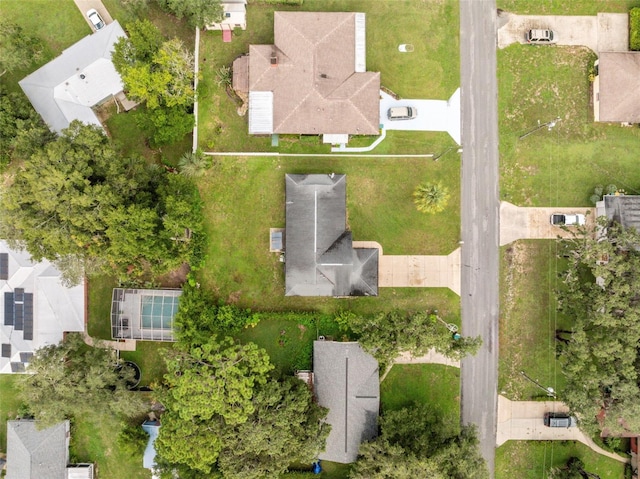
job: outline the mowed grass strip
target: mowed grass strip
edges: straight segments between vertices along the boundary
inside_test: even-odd
[[[274,6],[250,4],[247,10],[247,31],[235,29],[232,43],[222,43],[220,32],[204,32],[201,37],[200,50],[200,63],[202,78],[199,87],[199,147],[208,151],[268,151],[329,153],[329,146],[321,144],[321,137],[280,136],[280,146],[272,148],[270,137],[248,135],[247,117],[237,115],[238,105],[217,81],[217,71],[222,66],[230,66],[235,58],[249,52],[250,44],[273,44],[273,11],[349,11],[366,13],[367,53],[367,71],[381,71],[381,84],[404,98],[448,99],[459,86],[459,26],[458,3],[453,1],[403,2],[401,7],[393,0],[364,1],[340,0],[307,0],[299,7],[283,5]],[[407,153],[439,153],[454,143],[445,133],[407,132],[391,132],[374,153],[402,152]],[[408,43],[414,46],[413,53],[400,53],[397,46]],[[374,138],[356,139],[354,145],[370,144]]]
[[[459,213],[459,162],[454,159],[438,162],[420,159],[302,158],[220,158],[199,182],[209,238],[208,257],[204,268],[199,273],[202,283],[224,301],[231,302],[257,310],[311,310],[334,311],[338,308],[352,309],[357,302],[364,310],[393,308],[394,304],[374,297],[340,301],[329,298],[284,298],[284,266],[279,260],[279,255],[269,252],[269,227],[285,227],[285,173],[343,173],[347,175],[347,220],[355,241],[378,241],[386,254],[448,254],[458,247],[460,218]],[[412,191],[421,181],[442,181],[452,193],[447,208],[443,213],[428,216],[417,211],[412,200]],[[448,304],[452,298],[446,291],[419,289],[408,291],[381,289],[379,294],[386,299],[412,298],[406,302],[410,310],[413,299],[419,298],[415,309],[425,306],[437,307],[442,299]],[[446,303],[441,309],[451,309]]]
[[[586,48],[513,45],[498,52],[500,150],[501,158],[501,198],[521,206],[590,206],[589,197],[597,184],[613,184],[631,194],[640,194],[640,171],[637,167],[637,160],[640,155],[640,129],[623,127],[616,124],[593,123],[589,77],[596,55]],[[532,133],[537,126],[557,118],[561,118],[551,131],[544,127]],[[528,132],[532,132],[528,137],[517,139]]]
[[[600,12],[613,13],[626,13],[630,8],[640,5],[640,1],[636,0],[573,0],[569,1],[565,0],[546,0],[542,1],[520,0],[497,0],[497,7],[505,11],[519,14],[538,15],[595,15]]]
[[[406,407],[410,407],[413,403],[424,404],[432,407],[434,411],[448,423],[458,428],[460,413],[460,372],[458,368],[435,364],[395,364],[389,373],[381,384],[381,403],[382,413],[387,410],[398,410]]]
[[[18,382],[21,378],[21,375],[4,374],[0,374],[0,452],[6,452],[7,448],[7,428],[6,424],[8,420],[16,419],[20,405],[20,401],[18,397]]]
[[[92,415],[76,419],[72,424],[70,450],[70,455],[74,462],[92,462],[96,464],[96,477],[105,478],[149,479],[150,471],[144,468],[142,455],[133,455],[129,452],[121,449],[117,441],[118,436],[123,426],[120,420],[116,417],[107,413],[97,411]]]
[[[544,388],[551,387],[560,392],[565,383],[560,364],[556,357],[557,342],[555,338],[555,329],[563,329],[567,326],[557,312],[555,291],[559,284],[558,271],[563,267],[556,257],[558,248],[562,248],[562,242],[551,240],[529,240],[516,242],[502,248],[501,273],[499,385],[499,389],[508,399],[516,400],[547,399],[546,393],[524,377],[522,371],[534,380],[539,381]]]
[[[572,441],[509,441],[496,450],[496,464],[495,475],[496,479],[538,479],[546,476],[552,467],[563,467],[570,457],[578,457],[584,462],[586,471],[597,475],[602,479],[625,479],[624,464],[596,453],[583,444]]]

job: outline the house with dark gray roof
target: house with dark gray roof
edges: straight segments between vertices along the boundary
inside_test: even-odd
[[[287,174],[285,178],[286,186],[286,199],[285,296],[332,296],[336,297],[357,296],[376,296],[378,292],[378,264],[379,250],[375,248],[353,248],[352,235],[346,224],[346,174]]]
[[[92,108],[123,91],[123,83],[111,60],[111,56],[116,42],[126,35],[119,23],[115,21],[90,35],[85,37],[67,49],[59,56],[23,79],[18,83],[36,110],[51,130],[59,133],[74,120],[103,127]]]
[[[597,61],[597,69],[598,73],[593,83],[594,121],[607,122],[640,123],[640,52],[601,52]]]
[[[314,341],[313,358],[313,389],[319,405],[329,409],[327,421],[332,427],[326,443],[325,451],[319,455],[319,459],[341,463],[351,463],[356,461],[360,444],[376,437],[379,411],[380,388],[378,364],[374,357],[365,352],[357,342],[339,342],[321,340]]]
[[[70,421],[64,421],[48,428],[38,429],[36,420],[22,420],[7,421],[7,468],[6,479],[93,479],[93,464],[68,464],[69,459]]]
[[[640,234],[640,195],[605,195],[602,200],[596,206],[597,211],[596,213],[598,217],[602,216],[606,216],[609,222],[615,222],[626,228],[635,228]]]
[[[85,291],[83,283],[69,288],[62,281],[60,271],[47,260],[35,262],[27,251],[12,247],[6,241],[0,240],[0,311],[4,312],[0,324],[0,373],[24,373],[35,350],[41,347],[59,343],[63,338],[65,332],[85,332]]]
[[[248,96],[249,134],[285,134],[340,135],[345,143],[349,135],[379,135],[380,72],[366,72],[366,22],[364,13],[344,12],[274,12],[274,45],[251,45],[248,57],[241,57],[233,63],[233,85],[244,98]]]

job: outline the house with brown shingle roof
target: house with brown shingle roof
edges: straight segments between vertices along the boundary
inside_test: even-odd
[[[350,12],[274,12],[274,45],[251,45],[248,57],[240,57],[233,63],[233,85],[241,96],[248,96],[249,134],[279,134],[340,135],[379,135],[380,72],[366,72],[365,14]]]
[[[640,52],[600,52],[598,62],[598,74],[593,84],[594,106],[594,121],[607,122],[640,123]]]

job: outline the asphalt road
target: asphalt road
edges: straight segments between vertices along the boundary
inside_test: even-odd
[[[463,359],[461,366],[461,420],[463,424],[477,424],[481,450],[493,478],[494,474],[497,416],[498,319],[499,311],[499,242],[498,147],[496,54],[496,0],[460,0],[460,13],[462,140],[462,262],[461,290],[462,332],[465,336],[481,335],[484,344],[476,356]]]

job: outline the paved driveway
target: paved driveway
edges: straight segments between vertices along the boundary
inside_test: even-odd
[[[457,89],[449,100],[396,99],[381,90],[380,111],[380,123],[387,130],[433,131],[448,132],[457,144],[461,144],[460,121],[460,89]],[[387,117],[388,109],[397,106],[411,106],[417,109],[417,117],[411,120],[403,120],[389,121]]]
[[[498,399],[498,415],[496,445],[500,446],[509,440],[571,440],[578,441],[586,445],[594,451],[623,463],[628,463],[628,459],[602,449],[597,445],[577,427],[565,428],[554,428],[545,426],[543,422],[545,412],[559,412],[568,413],[569,409],[565,404],[559,401],[511,401],[500,395]]]
[[[354,241],[353,246],[357,248],[379,248],[379,274],[378,283],[379,287],[447,287],[460,296],[460,278],[461,268],[459,248],[448,255],[384,255],[381,245],[377,242],[365,241]]]
[[[85,20],[89,25],[93,32],[95,32],[94,28],[87,16],[87,12],[91,9],[96,9],[107,25],[113,22],[113,20],[111,16],[103,4],[100,0],[74,0],[76,5],[81,12]]]
[[[585,46],[597,53],[603,51],[612,52],[628,51],[628,14],[600,13],[596,16],[546,16],[518,15],[505,12],[501,12],[499,21],[502,26],[498,29],[498,47],[503,48],[514,43],[525,43],[525,32],[530,29],[553,29],[557,34],[557,45]]]
[[[504,201],[500,203],[500,246],[505,245],[519,239],[554,239],[558,237],[567,238],[572,237],[574,232],[571,228],[563,228],[551,225],[550,217],[553,213],[576,214],[586,214],[586,227],[590,229],[595,223],[595,208],[578,207],[574,208],[539,207],[519,207]]]
[[[498,24],[502,25],[498,30],[498,47],[503,48],[514,43],[525,43],[525,31],[535,28],[548,28],[556,32],[558,36],[558,45],[581,45],[589,48],[595,52],[626,52],[629,48],[629,16],[625,13],[601,13],[591,16],[537,15],[519,15],[501,11]]]

